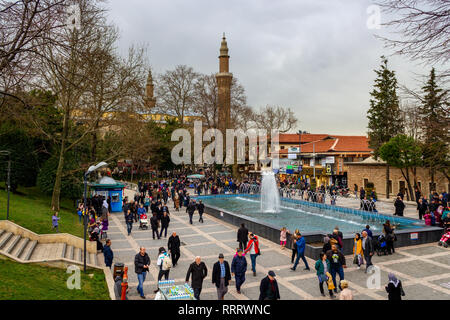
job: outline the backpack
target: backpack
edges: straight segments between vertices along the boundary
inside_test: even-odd
[[[168,254],[163,258],[162,265],[162,270],[165,271],[170,270],[170,269],[172,266],[172,260],[169,254]]]

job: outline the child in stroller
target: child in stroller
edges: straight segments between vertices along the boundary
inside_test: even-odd
[[[376,251],[378,256],[382,256],[381,255],[383,252],[385,256],[386,255],[388,254],[386,239],[384,235],[380,235],[377,239],[377,241],[374,247],[375,251]]]
[[[145,230],[143,229],[147,230],[148,228],[149,223],[148,218],[146,213],[142,213],[139,217],[139,224],[140,222],[139,228]]]
[[[447,230],[445,234],[443,235],[438,243],[439,246],[444,246],[446,249],[449,246],[450,242],[450,228],[447,228]]]

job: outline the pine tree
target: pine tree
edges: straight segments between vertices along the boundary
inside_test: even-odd
[[[383,144],[387,143],[390,139],[403,132],[403,126],[397,91],[397,82],[395,72],[388,69],[388,60],[383,56],[381,56],[382,63],[379,70],[375,70],[377,77],[375,80],[374,89],[370,94],[372,98],[370,100],[370,107],[367,113],[368,123],[369,146],[374,150],[374,157],[378,158],[379,154],[379,150]],[[386,165],[386,197],[389,198],[389,165]]]
[[[449,90],[444,90],[438,86],[437,82],[435,69],[432,67],[429,78],[425,85],[422,89],[424,93],[419,111],[421,119],[421,139],[423,143],[423,157],[425,166],[429,168],[432,184],[434,184],[434,175],[437,170],[441,171],[449,179],[448,169],[449,165],[448,161],[449,147],[449,124],[450,120],[448,114],[448,109],[449,105],[448,98]]]

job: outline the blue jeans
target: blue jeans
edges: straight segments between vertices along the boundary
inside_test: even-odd
[[[131,233],[132,227],[132,223],[127,222],[127,230],[129,236]]]
[[[252,267],[252,271],[255,272],[256,272],[256,259],[258,255],[256,254],[250,254],[251,261]]]
[[[194,293],[194,297],[198,300],[200,300],[200,296],[202,289],[203,288],[193,288]]]
[[[235,279],[237,292],[238,290],[239,292],[242,285],[245,281],[245,273],[241,274],[235,274]]]
[[[298,254],[294,264],[293,269],[295,270],[299,262],[300,258],[302,259],[304,263],[306,268],[309,269],[309,267],[306,259],[304,255],[304,253],[300,254]]]
[[[333,283],[336,288],[339,287],[339,288],[342,292],[342,289],[340,283],[339,284],[337,287],[336,282],[336,273],[338,273],[340,280],[344,280],[344,274],[343,267],[341,266],[337,268],[335,267],[331,267],[330,270],[331,268],[330,272],[332,277]]]
[[[143,285],[144,282],[146,277],[147,272],[145,270],[143,273],[137,274],[139,283],[137,289],[141,296],[144,296]]]

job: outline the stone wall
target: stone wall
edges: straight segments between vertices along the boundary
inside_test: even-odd
[[[368,179],[369,182],[373,182],[378,196],[384,198],[386,197],[386,166],[378,164],[356,164],[352,165],[348,165],[348,171],[347,175],[348,181],[348,186],[353,193],[354,188],[354,184],[358,184],[358,190],[362,186],[364,186],[364,179]],[[392,182],[392,192],[389,197],[397,195],[400,189],[400,183],[402,180],[405,184],[405,188],[407,188],[406,180],[403,176],[400,169],[390,167],[390,179]],[[417,168],[417,180],[420,184],[422,193],[428,197],[430,192],[430,185],[431,179],[428,170],[424,168]],[[444,191],[449,192],[449,185],[448,180],[444,177],[442,173],[436,173],[434,180],[436,184],[436,191],[440,193]],[[410,180],[413,189],[413,177],[410,171]]]

